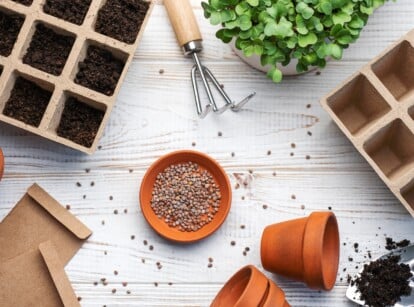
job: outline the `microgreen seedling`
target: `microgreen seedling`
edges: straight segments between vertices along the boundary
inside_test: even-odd
[[[296,68],[297,72],[303,72],[314,66],[325,67],[328,58],[341,59],[345,48],[357,40],[370,15],[388,0],[208,0],[208,2],[202,2],[205,17],[214,25],[221,25],[222,28],[217,31],[216,36],[224,42],[229,44],[234,38],[236,47],[243,51],[244,55],[249,57],[255,54],[261,57],[262,66],[271,65],[270,69],[267,76],[277,83],[281,81],[283,76],[277,64],[285,66],[294,58],[298,61]]]

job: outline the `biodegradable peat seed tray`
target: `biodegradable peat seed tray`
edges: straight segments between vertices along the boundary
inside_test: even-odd
[[[414,218],[414,29],[380,55],[361,69],[337,89],[321,100],[322,105],[343,132],[351,141]]]
[[[0,120],[7,123],[83,152],[90,154],[94,152],[108,120],[121,86],[140,40],[154,4],[149,0],[3,0],[0,3]]]

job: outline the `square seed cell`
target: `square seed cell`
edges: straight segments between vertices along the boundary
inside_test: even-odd
[[[372,66],[374,72],[383,83],[398,101],[402,102],[414,95],[414,49],[408,41],[404,41],[396,47]]]
[[[92,146],[105,114],[104,111],[94,108],[74,97],[68,97],[65,104],[59,124],[57,128],[57,134],[61,137],[68,139],[78,144],[88,148]]]
[[[27,64],[38,69],[54,75],[60,75],[64,67],[73,46],[75,38],[71,36],[59,34],[49,27],[41,23],[37,23],[36,29],[26,53],[23,58],[23,63]]]
[[[134,43],[140,30],[150,5],[148,1],[140,0],[107,0],[101,9],[99,10],[97,19],[95,25],[96,32],[100,33],[126,43],[130,44]]]
[[[30,6],[32,4],[33,0],[12,0],[12,1],[22,4],[26,6]]]
[[[401,190],[401,193],[403,197],[414,211],[414,180],[411,182],[405,187]]]
[[[391,180],[411,170],[414,166],[414,135],[404,123],[401,119],[397,119],[392,122],[380,130],[368,141],[364,145],[364,149],[386,176]]]
[[[89,45],[87,49],[85,59],[78,64],[78,71],[75,77],[74,82],[83,86],[104,94],[110,97],[114,92],[123,70],[125,63],[124,61],[117,58],[109,51],[94,45]]]
[[[15,119],[35,127],[39,126],[50,100],[52,93],[33,82],[21,76],[17,76],[9,98],[6,103],[3,113],[4,115]]]
[[[92,0],[46,0],[46,1],[43,7],[44,12],[51,15],[78,25],[81,25],[83,22],[88,10]]]
[[[4,11],[0,11],[0,55],[6,57],[10,55],[12,51],[17,38],[24,21],[24,17],[21,16],[14,13],[7,13]]]
[[[332,96],[328,98],[328,105],[348,130],[354,135],[383,116],[391,109],[389,105],[364,75],[359,75],[339,91]]]
[[[410,107],[408,111],[410,116],[411,116],[411,117],[414,121],[414,106]]]

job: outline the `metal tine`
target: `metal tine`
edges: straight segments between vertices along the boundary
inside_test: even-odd
[[[202,65],[200,60],[196,52],[195,52],[191,54],[192,56],[198,71],[199,71],[205,91],[206,91],[210,104],[212,107],[213,111],[215,111],[215,113],[218,109],[216,104],[212,93],[207,79],[203,69],[203,65]]]
[[[226,104],[222,107],[217,109],[218,110],[214,112],[220,114],[226,111],[227,109],[232,108],[233,104],[232,100],[224,90],[218,81],[210,70],[205,66],[203,66],[203,69],[207,75],[211,80],[216,89],[218,90],[221,95],[225,100]]]
[[[239,112],[244,106],[245,105],[256,95],[256,92],[254,92],[252,93],[238,103],[232,105],[231,110],[234,112]]]
[[[211,102],[204,107],[206,108],[203,109],[200,98],[196,76],[197,67],[198,66],[194,65],[191,71],[191,78],[194,95],[196,103],[196,107],[198,116],[201,118],[205,118],[208,113],[212,110]]]

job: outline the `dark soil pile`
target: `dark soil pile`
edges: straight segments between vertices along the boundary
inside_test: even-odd
[[[409,285],[409,281],[412,276],[409,265],[403,264],[399,264],[400,256],[391,256],[384,259],[380,259],[365,265],[364,264],[364,269],[360,276],[350,283],[356,285],[361,295],[361,299],[365,301],[366,305],[373,307],[383,307],[392,306],[400,301],[401,296],[407,296],[411,294],[411,289]]]
[[[18,15],[14,14],[7,14],[0,11],[0,55],[7,57],[11,54],[12,50],[24,21],[24,18]]]
[[[71,96],[66,102],[65,106],[57,132],[58,135],[72,141],[85,147],[91,147],[98,131],[101,123],[104,116],[104,112],[91,107]]]
[[[81,25],[83,22],[90,5],[91,0],[47,0],[43,7],[44,12],[46,13],[62,19],[78,25]]]
[[[116,39],[129,44],[133,44],[135,41],[149,7],[149,2],[141,0],[107,0],[104,6],[100,9],[96,23],[95,30],[100,33]]]
[[[72,48],[75,39],[73,37],[57,34],[56,32],[42,24],[38,24],[29,47],[23,59],[24,63],[43,71],[55,75],[60,75]]]
[[[79,70],[74,81],[76,83],[109,96],[113,94],[121,74],[124,67],[124,62],[116,58],[108,51],[95,46],[90,46],[87,51],[87,55],[84,61],[79,63]]]
[[[6,103],[3,114],[23,122],[29,125],[37,127],[39,126],[43,116],[51,97],[51,93],[48,91],[43,89],[34,83],[25,79],[22,77],[18,77],[12,90],[9,99]]]
[[[399,242],[395,242],[392,238],[388,237],[386,239],[386,244],[385,248],[388,250],[393,250],[399,248],[407,247],[411,242],[410,241],[406,239],[402,240]]]
[[[29,6],[32,4],[33,0],[11,0],[13,1],[24,5]]]

